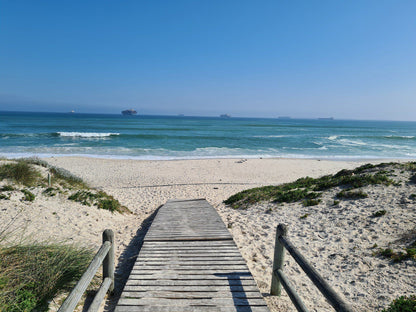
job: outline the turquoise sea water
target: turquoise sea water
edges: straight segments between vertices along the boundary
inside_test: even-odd
[[[287,119],[271,119],[188,117],[105,115],[89,114],[26,113],[0,112],[0,157],[84,155],[85,156],[111,158],[162,159],[214,158],[223,157],[250,158],[271,157],[346,159],[385,158],[416,158],[416,122]]]

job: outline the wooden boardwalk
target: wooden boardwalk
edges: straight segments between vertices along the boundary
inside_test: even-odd
[[[161,312],[212,311],[265,312],[269,311],[246,264],[232,238],[215,209],[205,200],[191,200],[187,201],[171,200],[161,207],[154,220],[146,236],[138,257],[115,310],[117,312],[150,311]]]

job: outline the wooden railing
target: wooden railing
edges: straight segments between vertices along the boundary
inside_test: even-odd
[[[341,312],[352,312],[351,308],[330,286],[308,262],[286,237],[287,231],[287,227],[283,224],[278,224],[276,231],[276,238],[271,287],[271,295],[276,295],[280,296],[281,292],[281,286],[282,284],[298,311],[304,312],[308,311],[306,307],[299,296],[296,291],[290,283],[283,271],[284,257],[284,249],[286,248],[299,265],[315,285],[326,298],[335,310]]]
[[[114,235],[112,230],[107,229],[103,233],[103,243],[84,274],[73,289],[57,312],[73,312],[80,300],[83,294],[91,282],[100,266],[103,265],[103,281],[98,291],[95,296],[93,301],[89,307],[88,312],[97,312],[107,292],[111,293],[114,289]]]

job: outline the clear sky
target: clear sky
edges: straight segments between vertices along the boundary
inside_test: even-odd
[[[0,0],[0,110],[120,113],[121,109],[134,108],[141,114],[217,115],[227,113],[233,116],[274,117],[281,116],[304,117],[326,117],[362,119],[416,120],[416,1],[354,0],[345,1],[329,0],[251,0],[200,0],[66,1]]]

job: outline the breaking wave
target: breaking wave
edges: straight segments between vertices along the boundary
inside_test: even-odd
[[[93,138],[99,138],[104,137],[117,136],[121,134],[119,133],[105,133],[85,132],[57,132],[58,135],[62,137],[74,137]]]

